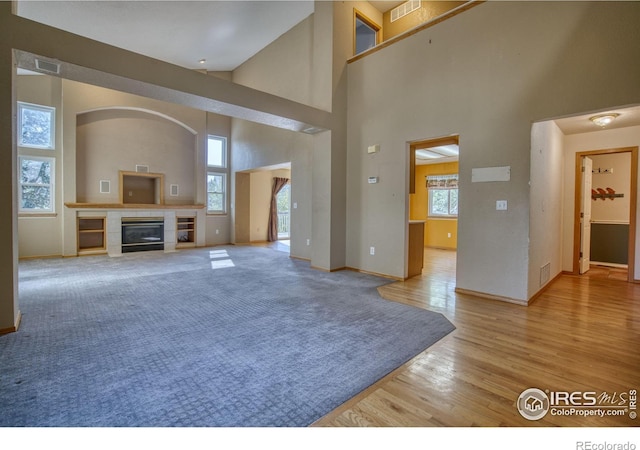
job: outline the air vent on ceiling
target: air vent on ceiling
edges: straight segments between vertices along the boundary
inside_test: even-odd
[[[421,0],[410,0],[394,8],[391,12],[391,23],[420,8],[421,4]]]
[[[58,74],[60,73],[60,64],[46,61],[38,59],[35,60],[35,61],[37,69],[48,72]]]

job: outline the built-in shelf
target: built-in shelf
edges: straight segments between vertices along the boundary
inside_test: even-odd
[[[78,235],[77,248],[78,254],[87,254],[102,253],[106,252],[105,227],[105,217],[95,217],[85,218],[79,217],[77,220]]]
[[[176,217],[176,248],[195,247],[196,243],[196,219],[192,216],[187,217]]]

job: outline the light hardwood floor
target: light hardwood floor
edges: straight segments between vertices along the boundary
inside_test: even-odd
[[[580,427],[639,426],[640,418],[632,420],[627,413],[624,417],[573,417],[548,414],[539,421],[527,421],[516,410],[516,401],[521,392],[532,387],[552,391],[592,391],[611,394],[640,390],[640,285],[603,277],[562,275],[528,307],[455,293],[455,252],[426,249],[423,275],[404,282],[395,282],[378,289],[384,298],[442,313],[457,327],[455,331],[314,424],[321,427],[374,426],[380,427],[439,426],[573,426]]]

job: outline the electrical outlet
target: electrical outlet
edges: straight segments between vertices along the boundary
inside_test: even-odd
[[[499,200],[497,201],[496,202],[496,210],[507,210],[508,208],[508,204],[506,200]]]
[[[450,238],[452,237],[452,235],[449,231],[449,233],[447,233],[447,237]]]
[[[375,255],[375,247],[371,246],[373,247],[370,247],[370,255]]]

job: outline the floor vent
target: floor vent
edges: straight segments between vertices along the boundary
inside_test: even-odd
[[[410,0],[394,8],[391,12],[391,23],[420,8],[421,4],[421,0]]]
[[[550,277],[550,263],[546,264],[540,268],[540,286],[543,286],[549,281]]]

